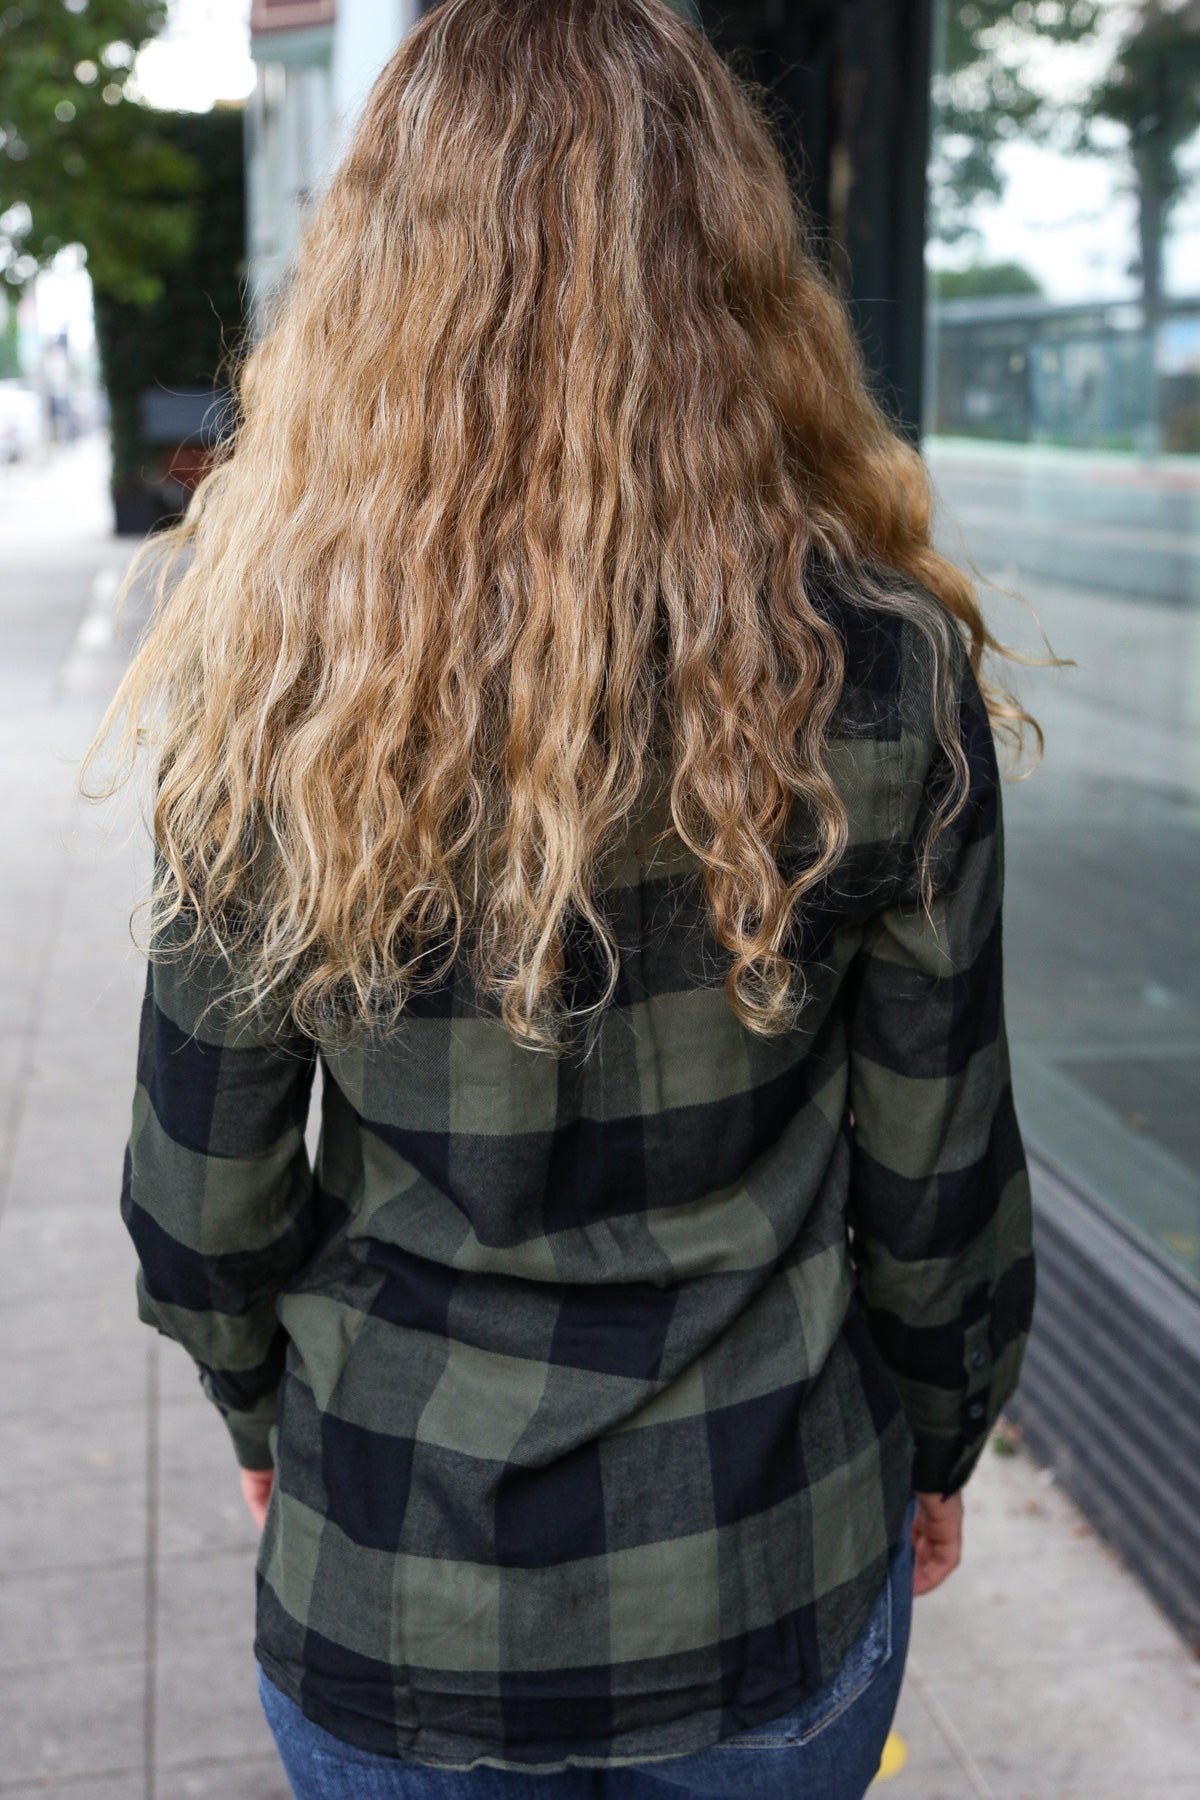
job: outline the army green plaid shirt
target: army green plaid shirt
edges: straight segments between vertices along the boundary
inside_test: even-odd
[[[362,1749],[434,1765],[548,1769],[639,1762],[693,1751],[790,1711],[825,1684],[870,1614],[913,1487],[951,1493],[965,1482],[1018,1375],[1035,1293],[1029,1188],[1010,1085],[1001,980],[1002,799],[992,732],[964,652],[956,669],[971,794],[937,854],[936,934],[917,908],[915,846],[947,773],[931,722],[931,652],[912,624],[828,595],[847,648],[831,761],[850,813],[850,849],[805,907],[793,947],[805,960],[809,996],[797,1029],[768,1041],[739,1025],[721,991],[728,957],[707,931],[696,863],[684,846],[644,846],[664,817],[651,810],[613,859],[605,894],[621,954],[620,984],[590,1056],[559,1061],[515,1046],[458,972],[407,1008],[398,1031],[331,1052],[291,1033],[195,1022],[222,980],[207,964],[149,963],[121,1208],[136,1247],[139,1315],[190,1353],[244,1468],[277,1468],[258,1558],[255,1653],[269,1677],[321,1726]],[[304,1125],[317,1063],[322,1068],[320,1149],[310,1166]]]

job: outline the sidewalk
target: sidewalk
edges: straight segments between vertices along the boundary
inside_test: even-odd
[[[0,1800],[56,1795],[90,1800],[289,1800],[254,1688],[251,1648],[255,1538],[224,1431],[184,1354],[136,1320],[132,1250],[118,1213],[120,1167],[132,1092],[136,1022],[145,968],[125,927],[148,870],[129,804],[88,807],[73,797],[75,767],[115,679],[123,650],[101,623],[128,546],[108,538],[105,507],[62,506],[53,468],[0,485],[0,558],[7,573],[0,603],[0,781],[5,810],[0,912],[5,950],[0,978]],[[883,1800],[1200,1800],[1200,1667],[1135,1583],[1023,1451],[1005,1458],[989,1450],[967,1492],[967,1560],[943,1588],[916,1601],[912,1650],[895,1728],[904,1765],[876,1785]],[[81,476],[101,470],[96,445],[65,452]]]

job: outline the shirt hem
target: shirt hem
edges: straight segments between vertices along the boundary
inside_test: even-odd
[[[652,1763],[679,1760],[716,1747],[744,1731],[757,1730],[803,1706],[821,1692],[824,1682],[815,1685],[793,1680],[776,1691],[769,1703],[754,1707],[759,1716],[719,1729],[729,1716],[710,1687],[696,1694],[695,1702],[676,1715],[638,1728],[639,1747],[635,1750],[621,1749],[621,1737],[614,1738],[612,1750],[601,1752],[563,1748],[560,1755],[552,1741],[541,1740],[549,1754],[525,1759],[500,1746],[468,1739],[462,1753],[437,1754],[415,1744],[423,1736],[453,1737],[434,1723],[396,1731],[412,1740],[404,1750],[387,1751],[361,1742],[346,1728],[355,1715],[340,1707],[333,1707],[304,1688],[303,1669],[279,1660],[256,1633],[253,1653],[270,1680],[297,1706],[309,1722],[338,1739],[351,1755],[460,1772],[483,1766],[520,1774],[561,1773],[571,1769],[633,1767]],[[871,1599],[861,1606],[862,1617],[855,1620],[841,1654],[847,1654],[879,1597],[875,1589]],[[895,1534],[886,1554],[890,1561],[900,1537]],[[657,1689],[652,1697],[661,1703],[667,1690]],[[886,1565],[880,1582],[887,1580]]]

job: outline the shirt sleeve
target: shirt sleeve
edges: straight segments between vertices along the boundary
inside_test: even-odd
[[[120,1212],[137,1250],[136,1293],[139,1318],[184,1347],[197,1365],[202,1388],[224,1417],[240,1466],[266,1470],[274,1464],[270,1437],[287,1338],[275,1311],[276,1297],[313,1249],[318,1230],[313,1179],[304,1134],[317,1059],[311,1039],[272,1027],[260,1014],[253,1025],[233,1023],[226,1001],[230,966],[217,956],[184,950],[165,960],[148,960],[140,1023],[131,1128],[124,1155]],[[151,939],[151,950],[175,946],[189,934],[182,916]]]
[[[914,1440],[913,1487],[949,1496],[971,1475],[999,1412],[1016,1387],[1031,1320],[1035,1287],[1030,1186],[1013,1100],[1002,983],[1003,826],[1000,781],[992,729],[977,682],[963,649],[957,679],[960,724],[970,781],[963,809],[938,838],[933,865],[932,927],[918,903],[917,853],[928,820],[951,777],[950,761],[936,744],[915,785],[919,793],[898,886],[885,908],[868,920],[856,960],[850,1021],[851,1205],[852,1252],[869,1329],[898,1390]]]

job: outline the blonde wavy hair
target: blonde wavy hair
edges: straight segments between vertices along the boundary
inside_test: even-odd
[[[702,33],[660,0],[447,0],[408,34],[374,84],[351,142],[309,221],[266,330],[241,361],[236,430],[180,522],[150,540],[129,569],[126,594],[152,558],[160,559],[152,617],[83,761],[80,784],[88,799],[108,797],[151,749],[155,935],[178,921],[237,970],[244,1013],[282,1004],[292,1025],[316,1037],[398,1019],[410,995],[442,978],[469,944],[469,970],[513,1038],[531,1048],[560,1052],[573,1023],[611,999],[619,954],[595,887],[603,857],[656,768],[668,777],[672,829],[700,863],[712,933],[731,955],[724,990],[740,1021],[765,1037],[795,1024],[804,974],[786,955],[799,904],[836,867],[848,840],[845,808],[824,755],[844,673],[837,630],[813,601],[805,580],[814,552],[853,574],[856,598],[909,613],[929,635],[940,672],[937,728],[958,771],[936,830],[962,801],[966,759],[953,734],[948,685],[956,632],[978,676],[985,649],[1012,654],[990,636],[970,579],[930,545],[931,494],[923,462],[873,396],[844,303],[819,264],[813,224],[797,199],[761,92],[726,68]],[[563,1005],[569,941],[578,930],[595,934],[608,982],[593,1009]],[[791,880],[776,853],[794,806],[807,805],[817,826],[817,853]],[[98,791],[83,784],[114,721],[125,714],[113,779]],[[1034,721],[1003,691],[982,683],[990,714],[1002,730]]]

